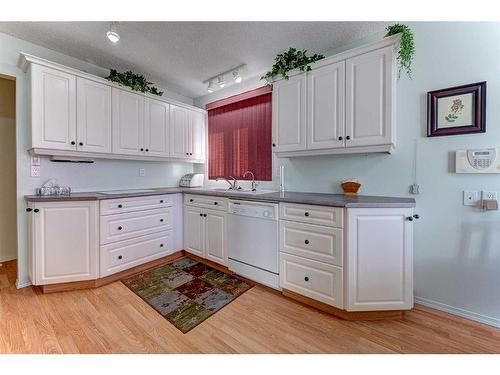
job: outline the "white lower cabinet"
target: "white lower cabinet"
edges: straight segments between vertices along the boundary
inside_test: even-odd
[[[301,257],[290,255],[285,253],[281,253],[280,258],[281,263],[280,272],[280,281],[282,289],[286,289],[325,303],[341,309],[343,308],[343,269],[339,267]]]
[[[32,274],[32,284],[37,285],[43,285],[95,279],[98,278],[98,253],[99,249],[98,230],[98,201],[68,201],[66,202],[38,202],[29,204],[30,225],[31,229],[30,254]]]
[[[280,203],[280,278],[281,288],[348,311],[407,310],[413,308],[413,220],[409,220],[413,212],[413,208],[339,208]]]
[[[209,209],[196,206],[198,196],[186,196],[184,208],[184,249],[193,254],[223,265],[227,265],[228,260],[227,247],[227,214],[225,210],[215,209]],[[227,200],[219,198],[214,199],[211,197],[199,197],[199,200],[210,202],[218,202],[218,208],[227,206]]]
[[[413,221],[408,220],[413,210],[409,208],[354,208],[347,210],[347,219],[348,223],[346,257],[346,309],[350,311],[393,310],[404,310],[413,308]]]
[[[166,231],[131,239],[102,246],[100,257],[100,277],[104,277],[130,268],[158,258],[164,256],[169,255],[173,249],[173,230]]]

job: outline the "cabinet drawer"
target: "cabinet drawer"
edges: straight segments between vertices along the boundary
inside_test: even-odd
[[[343,229],[315,225],[288,221],[280,220],[280,251],[323,262],[339,266],[342,266],[343,252]]]
[[[227,211],[228,203],[227,198],[212,196],[195,195],[185,194],[184,199],[184,203],[187,205],[206,208],[224,211]]]
[[[107,245],[101,246],[100,265],[100,277],[104,277],[121,271],[162,257],[170,254],[173,249],[173,231],[169,230],[151,235],[143,236],[129,240],[122,241]]]
[[[172,229],[172,208],[162,208],[158,209],[135,212],[113,215],[101,216],[100,221],[100,241],[101,245],[124,240],[135,237]]]
[[[343,308],[343,273],[342,268],[324,263],[311,260],[283,253],[280,253],[280,287],[339,308]]]
[[[159,195],[128,198],[119,199],[101,200],[100,205],[100,214],[103,215],[118,214],[122,213],[139,211],[151,209],[169,207],[173,205],[173,194],[167,195]]]
[[[287,203],[280,203],[280,219],[295,221],[313,224],[323,225],[341,228],[343,227],[343,214],[344,208],[297,204]]]

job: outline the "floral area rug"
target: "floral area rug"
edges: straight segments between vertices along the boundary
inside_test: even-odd
[[[186,256],[174,262],[130,277],[122,281],[129,289],[139,296],[176,327],[184,333],[189,331],[252,287],[252,285],[233,276],[220,271]]]

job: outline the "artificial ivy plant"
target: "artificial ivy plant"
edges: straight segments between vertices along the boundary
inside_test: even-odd
[[[152,82],[147,81],[144,76],[134,73],[131,71],[127,71],[123,73],[119,73],[115,70],[111,69],[108,77],[106,77],[107,80],[118,83],[122,85],[130,87],[132,90],[137,91],[144,93],[151,93],[151,94],[160,96],[164,93],[158,90],[158,87],[152,86]]]
[[[302,71],[311,71],[311,64],[325,57],[320,54],[315,54],[311,56],[307,56],[307,50],[300,50],[290,47],[289,50],[276,56],[275,61],[270,71],[260,78],[266,80],[270,85],[276,76],[280,76],[287,80],[289,79],[288,72],[298,67]]]
[[[398,64],[398,76],[400,77],[402,71],[404,70],[410,79],[412,74],[411,66],[415,50],[414,39],[413,33],[410,28],[406,25],[397,23],[393,25],[386,28],[387,34],[385,35],[386,37],[391,36],[397,34],[401,34],[400,46],[398,52],[397,60]]]

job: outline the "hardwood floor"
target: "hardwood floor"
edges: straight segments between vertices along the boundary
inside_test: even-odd
[[[121,283],[117,282],[96,289],[46,294],[42,294],[31,288],[15,289],[16,270],[15,262],[6,262],[0,269],[0,353],[500,353],[500,330],[424,307],[418,306],[401,319],[381,321],[344,321],[289,299],[260,286],[255,287],[184,335]]]

